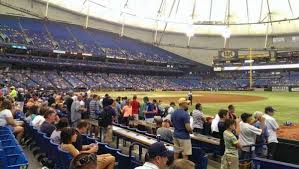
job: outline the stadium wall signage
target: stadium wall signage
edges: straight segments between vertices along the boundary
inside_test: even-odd
[[[299,87],[290,87],[290,91],[293,92],[299,92]]]
[[[272,91],[275,92],[289,92],[289,86],[272,86]]]

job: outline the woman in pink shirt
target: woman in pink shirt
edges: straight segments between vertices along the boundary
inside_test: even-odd
[[[130,100],[129,100],[125,103],[127,104],[123,107],[122,111],[123,117],[123,122],[122,122],[123,124],[128,125],[129,120],[128,122],[128,120],[131,115],[132,117],[132,108]]]

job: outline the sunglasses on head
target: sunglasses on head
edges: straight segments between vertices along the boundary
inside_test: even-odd
[[[92,161],[96,161],[97,158],[95,154],[89,154],[87,155],[86,155],[82,157],[77,160],[76,159],[75,168],[81,167],[88,164]]]

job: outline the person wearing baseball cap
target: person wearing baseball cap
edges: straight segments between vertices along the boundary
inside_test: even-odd
[[[275,119],[274,117],[273,119],[274,112],[276,111],[273,107],[269,106],[265,108],[265,113],[263,117],[265,118],[265,125],[267,128],[269,134],[268,141],[268,157],[269,159],[273,159],[275,155],[276,150],[278,141],[277,139],[277,135],[276,133],[278,129],[279,131],[279,126]]]
[[[168,159],[172,154],[165,146],[163,142],[156,142],[150,146],[146,155],[146,161],[143,166],[137,167],[134,169],[162,169],[166,168],[166,166]]]
[[[192,129],[190,125],[190,116],[188,112],[187,112],[189,105],[190,101],[185,98],[181,98],[178,100],[179,108],[172,114],[171,119],[171,121],[174,127],[174,131],[173,135],[174,139],[173,141],[175,146],[179,147],[183,149],[183,158],[188,160],[189,156],[192,155],[192,147],[191,142],[190,133],[192,133]],[[178,153],[175,153],[175,159],[178,159],[179,155]]]

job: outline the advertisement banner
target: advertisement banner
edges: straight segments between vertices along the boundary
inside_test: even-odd
[[[288,92],[289,90],[289,86],[273,86],[272,89],[272,91],[277,92]]]
[[[290,87],[290,91],[293,92],[299,92],[299,87]]]

